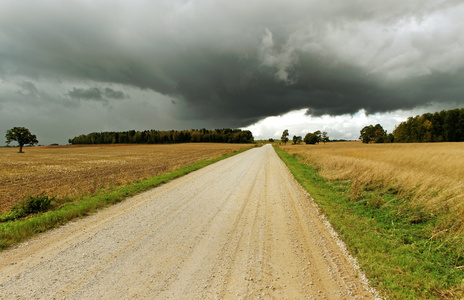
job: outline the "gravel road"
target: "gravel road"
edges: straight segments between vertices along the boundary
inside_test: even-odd
[[[270,145],[250,150],[197,171],[160,187],[136,196],[84,219],[76,221],[41,235],[0,254],[0,299],[28,299],[32,298],[59,299],[130,299],[134,298],[155,299],[370,299],[375,297],[365,279],[311,199],[295,181]]]

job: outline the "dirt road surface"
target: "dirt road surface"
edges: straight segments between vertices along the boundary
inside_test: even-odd
[[[89,217],[69,224],[41,235],[0,254],[0,299],[28,299],[32,298],[61,299],[130,299],[135,298],[154,299],[374,299],[373,291],[369,288],[363,275],[319,213],[316,206],[295,181],[270,145],[253,149],[195,172],[157,188],[139,195]]]

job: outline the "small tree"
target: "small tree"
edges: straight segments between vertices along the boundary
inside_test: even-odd
[[[300,144],[302,140],[302,137],[300,136],[295,136],[294,134],[293,139],[293,144]]]
[[[22,149],[24,145],[28,145],[26,144],[33,145],[38,143],[36,136],[37,135],[32,134],[27,128],[23,127],[14,127],[14,128],[7,130],[6,136],[6,143],[9,144],[13,141],[16,141],[19,145],[19,153],[23,153]]]
[[[317,138],[317,144],[322,141],[322,134],[320,130],[318,130],[314,132],[314,136],[315,134]]]
[[[359,139],[362,140],[363,143],[370,143],[373,139],[374,138],[373,127],[374,126],[370,125],[362,128],[361,132],[360,130],[360,135]]]
[[[281,140],[285,145],[288,141],[288,135],[289,137],[288,129],[285,129],[281,137]]]
[[[327,133],[328,132],[323,132],[322,135],[322,141],[324,144],[328,142],[329,142],[329,137]]]

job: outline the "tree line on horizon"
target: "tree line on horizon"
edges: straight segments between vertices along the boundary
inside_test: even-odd
[[[133,130],[118,132],[95,132],[80,135],[68,140],[69,143],[74,145],[77,144],[160,144],[183,143],[231,143],[254,143],[254,138],[250,130],[246,130],[225,128],[221,129],[208,130],[204,129],[194,129],[177,131],[173,130],[168,131],[152,130],[139,131]]]
[[[460,142],[464,141],[464,108],[430,113],[426,113],[420,116],[410,117],[405,121],[396,126],[393,133],[387,133],[380,124],[366,126],[361,130],[359,139],[366,143],[374,142],[375,143],[409,143],[432,142]]]
[[[293,140],[293,144],[299,144],[303,141],[307,144],[318,144],[321,142],[325,143],[330,141],[327,132],[322,132],[318,130],[312,133],[307,133],[303,139],[302,136],[296,136],[294,135],[292,139]],[[289,134],[288,129],[285,129],[281,137],[281,142],[285,144],[290,140],[288,138]]]

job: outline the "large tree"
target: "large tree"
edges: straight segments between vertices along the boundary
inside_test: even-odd
[[[375,126],[372,125],[366,126],[360,131],[360,135],[359,139],[364,143],[368,143],[372,142],[379,143],[383,143],[387,134],[386,132],[380,124],[376,124]]]
[[[6,143],[9,144],[13,141],[16,141],[19,145],[19,153],[23,153],[22,149],[24,145],[28,145],[26,144],[33,145],[38,143],[38,141],[36,135],[32,134],[27,128],[23,127],[14,127],[14,128],[7,130],[6,136]]]
[[[304,142],[307,144],[319,144],[320,141],[322,141],[322,135],[321,131],[317,130],[319,131],[312,132],[314,133],[309,133],[305,135]]]

